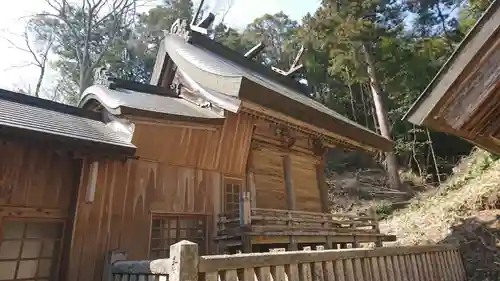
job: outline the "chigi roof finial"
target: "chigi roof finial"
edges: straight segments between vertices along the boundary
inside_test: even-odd
[[[190,29],[188,25],[188,23],[186,19],[177,19],[173,24],[171,27],[170,32],[171,34],[175,34],[183,37],[187,37],[189,35]]]
[[[106,63],[105,65],[95,69],[94,72],[94,84],[107,85],[109,80],[112,76],[110,69],[111,67],[109,63]]]

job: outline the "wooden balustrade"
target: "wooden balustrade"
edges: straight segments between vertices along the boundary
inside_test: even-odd
[[[251,208],[247,216],[244,211],[245,218],[241,219],[240,212],[223,213],[219,217],[218,226],[219,224],[219,234],[230,233],[234,233],[233,229],[243,229],[255,233],[274,233],[282,231],[302,233],[307,233],[307,235],[327,235],[331,232],[376,234],[374,233],[379,233],[377,219],[375,215],[367,216],[358,216],[347,214],[337,214],[319,213],[299,211],[271,209]]]
[[[182,241],[171,246],[171,254],[169,258],[159,260],[149,261],[149,265],[142,261],[137,261],[137,267],[130,261],[118,261],[110,266],[112,274],[111,280],[119,281],[142,280],[166,280],[167,275],[169,281],[215,281],[219,280],[232,281],[339,281],[402,281],[406,280],[421,281],[463,281],[467,279],[459,251],[455,246],[449,245],[418,246],[408,247],[392,247],[369,249],[355,249],[279,252],[228,255],[198,256],[197,245],[187,241]]]

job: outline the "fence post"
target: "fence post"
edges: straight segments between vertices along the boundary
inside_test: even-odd
[[[104,281],[108,281],[113,280],[112,275],[112,267],[115,262],[121,261],[125,261],[127,258],[127,253],[123,251],[117,250],[111,250],[106,253],[102,280]]]
[[[372,217],[372,221],[374,225],[373,228],[376,232],[378,235],[380,232],[378,217],[375,207],[372,206],[368,211],[369,212],[369,216]],[[382,239],[379,237],[375,243],[376,247],[381,247],[383,246]]]
[[[199,263],[198,244],[189,241],[183,240],[179,242],[170,246],[171,272],[170,270],[169,281],[198,281],[198,261]]]

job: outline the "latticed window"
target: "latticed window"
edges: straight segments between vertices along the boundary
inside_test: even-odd
[[[64,223],[59,221],[38,221],[16,220],[4,220],[1,226],[0,265],[0,280],[14,280],[39,281],[54,280],[57,278],[60,259],[62,239]]]
[[[169,249],[171,245],[183,240],[187,240],[198,244],[200,254],[204,254],[207,241],[206,237],[207,217],[204,215],[154,215],[152,221],[150,249],[150,258],[153,259],[164,258],[169,257]]]
[[[240,181],[236,180],[225,179],[224,194],[224,212],[238,212],[239,210],[240,199],[241,183]]]

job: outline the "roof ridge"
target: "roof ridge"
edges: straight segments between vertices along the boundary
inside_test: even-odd
[[[288,87],[301,93],[308,96],[311,92],[309,86],[306,86],[288,77],[284,76],[269,68],[253,60],[248,58],[234,50],[225,46],[217,41],[211,39],[200,33],[192,30],[189,37],[188,43],[199,46],[213,53],[231,61],[241,66],[271,79],[285,87]]]
[[[40,108],[57,112],[65,114],[77,116],[102,122],[101,114],[100,113],[77,107],[41,98],[32,96],[25,94],[4,89],[0,88],[0,99],[26,105]]]

